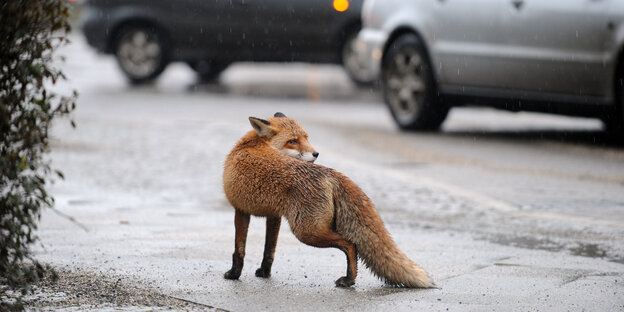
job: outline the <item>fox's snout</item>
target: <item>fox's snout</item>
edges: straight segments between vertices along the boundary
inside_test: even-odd
[[[319,153],[315,151],[311,153],[308,152],[304,153],[303,152],[301,159],[305,161],[312,162],[314,162],[318,157]]]
[[[313,152],[299,152],[298,150],[292,149],[285,149],[280,151],[282,152],[282,153],[295,158],[303,160],[309,162],[314,162],[318,157],[319,153],[315,151]]]

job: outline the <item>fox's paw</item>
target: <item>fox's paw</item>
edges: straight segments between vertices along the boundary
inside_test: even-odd
[[[268,278],[271,276],[270,269],[265,269],[267,268],[260,267],[260,268],[256,270],[255,275],[258,277],[264,278]]]
[[[224,274],[224,278],[227,279],[234,280],[239,278],[241,274],[241,272],[233,269],[231,269]]]
[[[335,281],[336,288],[337,287],[349,287],[355,284],[355,281],[351,279],[346,276],[344,276]]]

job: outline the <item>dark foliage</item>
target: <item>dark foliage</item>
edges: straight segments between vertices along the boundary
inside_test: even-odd
[[[68,21],[68,4],[66,0],[41,0],[31,1],[5,0],[0,3],[0,211],[0,310],[22,310],[21,297],[30,291],[30,285],[41,277],[48,269],[34,260],[29,252],[29,247],[36,239],[35,232],[42,208],[53,206],[53,198],[45,191],[46,183],[51,178],[52,172],[49,161],[44,157],[48,150],[48,139],[50,126],[56,117],[67,115],[74,109],[76,94],[64,97],[47,91],[46,87],[64,78],[63,73],[52,66],[53,50],[69,41],[66,37],[70,27]],[[61,172],[55,172],[62,178]]]

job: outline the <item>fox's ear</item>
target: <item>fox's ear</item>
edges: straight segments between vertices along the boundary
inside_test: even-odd
[[[274,135],[275,131],[273,127],[272,128],[270,122],[266,120],[253,117],[249,117],[249,120],[252,126],[256,131],[260,137],[270,137]]]
[[[286,115],[284,115],[284,114],[280,112],[276,112],[274,115],[274,117],[286,117]]]

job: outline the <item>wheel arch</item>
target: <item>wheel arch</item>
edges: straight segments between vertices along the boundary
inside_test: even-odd
[[[388,36],[389,38],[383,46],[382,63],[382,71],[381,76],[384,101],[389,108],[395,121],[400,128],[406,130],[430,131],[439,129],[441,125],[444,121],[451,107],[442,101],[434,68],[426,41],[424,41],[422,35],[410,27],[399,27]],[[403,43],[413,44],[415,42],[402,40],[400,38],[406,35],[412,35],[417,39],[419,47],[417,51],[428,65],[429,85],[432,90],[425,92],[425,96],[414,112],[408,114],[406,118],[399,117],[395,111],[396,105],[392,105],[389,97],[390,93],[385,86],[385,64],[388,64],[395,50],[400,48]]]
[[[383,47],[381,64],[384,64],[386,60],[387,52],[392,44],[399,37],[406,34],[411,34],[416,36],[420,42],[425,54],[426,60],[432,68],[431,73],[433,77],[433,82],[437,91],[438,89],[438,76],[433,63],[429,47],[420,32],[412,27],[408,26],[401,26],[396,28],[393,32],[391,32]]]
[[[621,97],[624,97],[624,44],[622,44],[619,49],[616,55],[615,61],[614,82],[614,92],[616,103],[620,103],[620,105],[624,105],[624,99]],[[620,109],[624,110],[624,106]]]
[[[165,46],[171,46],[171,37],[168,31],[163,27],[159,23],[153,19],[148,17],[126,17],[128,18],[121,19],[117,22],[114,25],[111,29],[107,44],[107,53],[114,53],[115,46],[118,39],[119,39],[119,35],[122,30],[127,27],[144,27],[149,28],[158,33],[161,37]]]
[[[342,26],[338,32],[337,36],[337,40],[338,44],[336,48],[336,52],[337,58],[340,64],[343,64],[343,57],[342,52],[347,39],[352,33],[358,33],[362,28],[362,23],[361,19],[355,19],[346,23]]]

